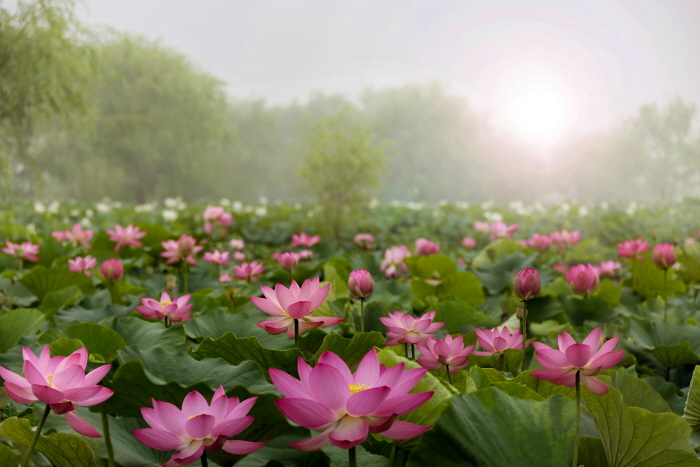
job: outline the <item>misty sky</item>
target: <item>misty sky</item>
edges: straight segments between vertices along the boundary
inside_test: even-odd
[[[666,102],[676,96],[700,103],[700,0],[539,0],[517,1],[495,0],[428,1],[408,0],[250,0],[87,0],[77,8],[80,19],[90,25],[105,25],[147,36],[187,55],[203,69],[226,82],[232,96],[265,98],[270,104],[305,100],[314,90],[356,97],[363,88],[393,86],[414,82],[440,81],[453,93],[465,97],[471,108],[503,127],[532,133],[544,139],[561,132],[604,127],[635,111],[643,102]]]

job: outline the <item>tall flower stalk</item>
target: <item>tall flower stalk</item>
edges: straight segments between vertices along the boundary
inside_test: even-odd
[[[527,301],[539,295],[541,288],[541,281],[538,272],[531,268],[527,268],[517,273],[514,283],[514,292],[517,297],[520,298],[523,304],[523,311],[520,318],[521,322],[522,346],[521,344],[522,355],[520,365],[520,373],[524,370],[525,355],[527,331]]]

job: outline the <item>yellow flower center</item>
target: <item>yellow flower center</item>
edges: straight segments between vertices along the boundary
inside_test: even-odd
[[[188,417],[188,421],[189,420],[196,417],[201,415],[202,414],[198,414],[196,415],[192,415]]]
[[[371,389],[371,387],[369,386],[364,385],[360,384],[348,384],[349,387],[351,395],[364,390]]]
[[[160,303],[162,307],[165,307],[173,303],[170,301],[161,301]]]
[[[46,378],[48,383],[48,387],[49,387],[53,388],[52,384],[54,375],[52,374],[48,374]]]

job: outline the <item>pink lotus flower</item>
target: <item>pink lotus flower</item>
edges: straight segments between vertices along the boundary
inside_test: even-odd
[[[461,335],[454,339],[448,333],[444,341],[440,339],[432,339],[426,340],[425,346],[419,344],[417,348],[422,355],[415,362],[426,368],[434,370],[446,366],[450,373],[455,373],[468,365],[469,359],[468,357],[474,348],[474,345],[464,347],[463,338]]]
[[[375,239],[372,234],[366,233],[358,233],[354,238],[354,242],[364,250],[369,250],[373,248],[373,243]]]
[[[235,261],[237,261],[241,262],[245,261],[246,257],[245,253],[244,253],[240,251],[236,251],[233,253],[233,257]]]
[[[603,395],[609,391],[606,384],[594,377],[598,372],[614,367],[624,356],[624,350],[612,351],[620,338],[616,337],[604,343],[598,351],[600,345],[602,330],[598,327],[588,335],[582,344],[577,344],[567,331],[558,336],[559,350],[555,350],[542,343],[534,342],[537,362],[546,369],[533,371],[531,376],[560,385],[574,388],[576,372],[580,372],[583,383],[592,394]]]
[[[276,258],[279,263],[283,269],[290,271],[296,267],[298,262],[297,258],[295,254],[290,252],[285,252],[277,255],[273,254],[273,258],[277,257]]]
[[[171,239],[161,243],[161,244],[166,251],[159,255],[169,259],[165,261],[165,264],[172,264],[181,261],[185,261],[190,264],[195,265],[197,264],[193,254],[200,252],[204,247],[200,245],[196,245],[196,240],[188,235],[184,234],[176,241]]]
[[[258,397],[252,397],[242,402],[236,397],[227,398],[222,385],[213,394],[211,406],[199,392],[193,391],[186,396],[180,409],[170,403],[152,400],[153,408],[141,408],[142,417],[152,428],[137,429],[132,432],[137,439],[147,446],[161,451],[178,450],[168,462],[158,464],[163,467],[174,467],[191,464],[200,458],[205,451],[223,450],[231,454],[244,455],[254,452],[264,446],[267,442],[254,442],[227,439],[239,434],[253,422],[254,417],[247,415]]]
[[[113,284],[119,281],[123,278],[124,272],[124,268],[122,262],[118,259],[110,259],[103,262],[100,271],[106,282]]]
[[[580,264],[572,267],[566,274],[567,281],[574,293],[581,295],[588,295],[599,286],[599,278],[591,264],[590,263],[586,265]]]
[[[513,224],[509,226],[503,221],[497,221],[490,224],[490,230],[493,235],[491,236],[490,240],[493,241],[499,238],[509,238],[519,229],[519,224]]]
[[[696,240],[693,238],[689,237],[685,239],[684,242],[685,245],[692,245],[696,243]]]
[[[115,252],[118,252],[123,246],[128,245],[135,247],[143,247],[142,243],[137,241],[147,235],[147,233],[140,230],[138,226],[134,227],[131,223],[126,228],[119,225],[115,225],[113,230],[107,230],[111,241],[116,242]]]
[[[526,240],[526,246],[533,249],[533,250],[541,252],[545,252],[549,250],[551,245],[552,241],[548,235],[533,234],[530,240]]]
[[[313,254],[314,254],[312,250],[308,250],[304,249],[306,250],[302,250],[293,253],[298,261],[310,260],[313,256]]]
[[[243,240],[239,239],[231,239],[229,243],[231,247],[237,250],[241,250],[245,248],[245,243]]]
[[[219,275],[219,281],[222,282],[231,282],[233,279],[233,277],[226,273]]]
[[[569,271],[569,267],[567,264],[563,263],[557,263],[552,266],[552,270],[553,269],[565,275],[567,275]]]
[[[437,244],[426,239],[421,237],[416,240],[415,245],[415,255],[421,255],[426,256],[439,253],[439,248]]]
[[[577,230],[572,232],[568,232],[567,229],[564,229],[560,232],[553,232],[549,235],[552,242],[562,247],[565,244],[575,245],[579,243],[581,237],[580,235],[580,231]]]
[[[113,394],[113,390],[97,385],[110,370],[111,365],[103,365],[87,374],[84,373],[88,362],[88,353],[85,347],[77,350],[67,357],[63,356],[50,357],[50,346],[46,345],[38,358],[29,348],[24,347],[22,353],[24,360],[23,371],[25,378],[0,366],[0,375],[5,381],[4,385],[7,394],[13,401],[24,404],[40,401],[50,405],[51,409],[58,415],[64,415],[70,427],[80,434],[90,437],[101,437],[100,433],[88,422],[77,416],[77,406],[91,406],[105,401]]]
[[[462,242],[461,242],[464,247],[468,249],[474,249],[477,245],[477,244],[476,240],[470,237],[465,236],[464,238],[463,236]]]
[[[159,302],[150,298],[141,298],[142,305],[135,308],[145,319],[158,319],[169,318],[171,322],[183,322],[188,321],[193,318],[188,313],[194,304],[187,304],[192,294],[188,294],[180,297],[175,297],[171,300],[170,296],[167,292],[163,292]]]
[[[490,222],[476,221],[475,221],[473,226],[474,228],[477,232],[486,233],[490,233],[491,231],[491,227],[489,223]]]
[[[230,260],[230,254],[228,251],[222,252],[216,250],[213,252],[206,252],[203,257],[203,260],[211,264],[215,264],[219,265],[224,266],[228,265]]]
[[[217,224],[221,226],[232,226],[232,214],[225,212],[224,208],[216,206],[214,207],[210,207],[205,210],[203,214],[203,219],[205,222],[204,226],[204,230],[207,235],[211,235],[213,228]]]
[[[514,283],[514,292],[517,297],[524,301],[530,300],[538,295],[541,289],[541,284],[540,277],[537,271],[531,268],[527,268],[517,273]]]
[[[234,274],[233,278],[244,280],[249,282],[259,280],[255,276],[262,274],[264,271],[263,264],[257,261],[253,261],[249,264],[247,263],[243,263],[239,266],[234,265]]]
[[[411,256],[410,252],[404,244],[399,246],[394,246],[385,250],[385,255],[379,269],[384,272],[387,278],[396,277],[400,276],[399,268],[404,275],[409,271],[403,261],[404,259]]]
[[[673,246],[669,244],[659,244],[654,247],[652,254],[652,258],[656,266],[662,269],[668,269],[672,267],[677,261],[677,256],[675,250]]]
[[[315,236],[310,236],[305,233],[306,232],[302,232],[298,235],[292,233],[292,240],[291,247],[303,246],[310,247],[319,242],[321,237],[317,235]]]
[[[354,299],[364,299],[370,296],[374,290],[374,282],[370,273],[366,270],[357,270],[351,272],[349,277],[348,284],[350,296]]]
[[[24,242],[20,244],[17,244],[6,241],[6,246],[0,250],[1,251],[21,260],[25,260],[37,262],[41,259],[37,256],[40,252],[41,245],[37,244],[34,244],[30,242]]]
[[[482,356],[490,356],[502,354],[507,349],[514,349],[521,350],[522,338],[519,328],[512,335],[506,326],[503,326],[501,330],[495,329],[475,329],[478,341],[483,351],[474,351],[470,354]],[[531,341],[527,341],[526,346],[530,345]]]
[[[84,258],[79,256],[72,260],[68,260],[69,266],[69,270],[73,272],[84,274],[88,276],[92,276],[90,269],[97,267],[97,260],[93,257],[88,255]]]
[[[423,376],[427,370],[418,368],[404,371],[403,362],[389,369],[379,365],[377,352],[373,349],[364,356],[355,373],[351,373],[346,363],[334,353],[327,351],[322,354],[317,365],[312,368],[300,357],[298,361],[299,380],[273,367],[268,370],[273,382],[285,397],[274,401],[282,414],[294,423],[322,433],[309,439],[289,444],[294,448],[304,451],[314,451],[322,448],[329,443],[340,448],[349,449],[365,441],[369,433],[380,433],[389,439],[408,439],[426,432],[430,427],[396,420],[397,416],[413,411],[432,397],[433,392],[407,394]]]
[[[424,346],[427,339],[433,339],[433,333],[442,327],[446,323],[442,322],[432,323],[437,311],[429,311],[419,318],[416,318],[411,315],[396,311],[393,313],[388,313],[389,317],[379,317],[380,320],[388,329],[387,337],[392,338],[384,345],[391,346],[402,344],[418,344]]]
[[[280,316],[257,323],[257,325],[271,334],[280,334],[286,330],[288,337],[295,337],[294,321],[298,320],[300,337],[307,330],[312,330],[322,326],[336,325],[344,319],[325,316],[310,316],[310,314],[324,302],[330,289],[330,283],[319,289],[320,278],[316,277],[312,280],[305,280],[301,287],[294,280],[289,288],[277,283],[274,290],[266,286],[260,286],[265,298],[257,297],[250,297],[255,306],[267,314]]]
[[[596,273],[599,277],[607,276],[614,277],[618,277],[615,270],[621,270],[622,266],[619,262],[611,260],[606,260],[608,261],[603,261],[597,266],[594,265],[593,268]]]
[[[73,247],[79,244],[90,250],[93,247],[88,243],[94,236],[94,230],[87,230],[83,231],[82,226],[77,223],[73,225],[71,230],[57,231],[52,232],[52,236],[59,242],[70,242]]]
[[[618,249],[618,256],[632,259],[636,259],[638,261],[643,261],[644,259],[643,253],[649,250],[650,247],[647,242],[640,237],[636,240],[629,240],[622,243],[617,243]]]

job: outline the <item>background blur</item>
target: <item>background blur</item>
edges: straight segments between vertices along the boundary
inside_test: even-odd
[[[666,201],[700,196],[700,121],[696,104],[700,99],[700,1],[532,1],[274,1],[96,0],[78,3],[67,0],[0,1],[0,198],[4,203],[29,199],[114,200],[143,202],[177,196],[190,200],[227,198],[250,202],[263,196],[272,201],[314,200],[337,205],[375,197],[382,201],[586,201],[619,200]]]

